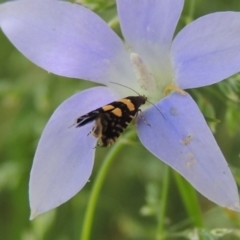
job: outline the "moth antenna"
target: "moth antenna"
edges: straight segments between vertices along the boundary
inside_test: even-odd
[[[158,111],[163,117],[165,119],[164,115],[163,114],[157,106],[153,103],[148,100],[145,100],[155,107]]]
[[[137,95],[142,96],[140,94],[133,89],[124,85],[123,85],[119,83],[110,81],[109,83],[111,83],[124,87],[129,89],[136,93]],[[154,103],[153,103],[148,100],[145,100],[155,107],[158,111],[163,117],[165,119],[164,115],[163,114]]]
[[[142,96],[140,94],[133,89],[124,85],[122,85],[122,84],[110,81],[109,83],[111,83],[124,87],[129,89],[136,93],[137,95]]]

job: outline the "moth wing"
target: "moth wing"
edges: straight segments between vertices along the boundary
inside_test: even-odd
[[[101,125],[101,133],[99,136],[99,146],[100,146],[104,147],[112,145],[127,127],[128,125],[132,120],[134,116],[129,115],[129,114],[119,117],[115,115],[111,112],[107,112],[109,113],[101,114],[101,117],[99,118],[99,122]]]
[[[75,120],[76,127],[80,127],[83,126],[88,123],[94,120],[98,117],[102,110],[102,108],[99,108],[86,114],[82,116],[81,116]]]
[[[94,110],[80,117],[75,120],[75,124],[79,127],[83,126],[88,123],[100,117],[100,115],[103,115],[108,112],[113,110],[115,107],[111,104],[114,104],[114,102],[111,103],[100,108]]]

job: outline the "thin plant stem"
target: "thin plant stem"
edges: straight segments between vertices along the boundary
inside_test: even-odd
[[[176,172],[174,172],[175,179],[177,183],[178,187],[179,190],[182,197],[182,200],[184,204],[186,210],[189,216],[189,217],[194,225],[199,228],[203,228],[204,227],[204,223],[203,218],[196,191],[185,179]]]
[[[120,151],[125,144],[123,141],[117,141],[113,146],[108,154],[105,159],[100,169],[96,178],[93,186],[88,204],[85,215],[83,223],[82,231],[80,235],[80,240],[88,240],[90,239],[90,235],[93,223],[93,218],[95,211],[100,192],[110,167],[119,151]],[[129,131],[125,136],[126,140],[132,137],[135,133],[135,131]]]
[[[193,20],[195,8],[196,0],[191,0],[190,3],[189,14],[188,15],[191,20]]]
[[[166,165],[165,167],[163,181],[161,197],[160,206],[160,210],[158,220],[158,224],[156,234],[156,240],[159,240],[164,239],[164,234],[165,236],[164,229],[164,221],[166,212],[167,198],[169,186],[169,167]]]
[[[194,14],[196,6],[195,7],[196,3],[196,0],[189,0],[188,3],[189,1],[188,7],[189,5],[188,10],[188,12],[185,18],[184,19],[185,24],[187,24],[191,23],[194,19]]]

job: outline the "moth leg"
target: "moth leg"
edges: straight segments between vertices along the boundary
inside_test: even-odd
[[[151,126],[146,120],[143,113],[141,109],[138,109],[137,116],[139,112],[141,117],[141,118],[144,123],[149,126]]]
[[[95,138],[97,138],[101,137],[102,127],[100,120],[100,118],[98,118],[95,122],[91,130],[87,135],[88,137],[91,133]]]
[[[93,149],[95,149],[100,146],[97,144],[96,145]]]
[[[88,136],[93,133],[94,129],[93,129],[90,131],[89,132],[87,135]]]
[[[101,117],[97,118],[92,129],[88,134],[88,135],[92,134],[94,137],[98,139],[97,143],[95,147],[92,149],[96,149],[98,147],[102,147],[103,145],[102,139],[103,123],[101,118],[99,118]]]
[[[88,137],[91,133],[95,138],[94,133],[94,132],[96,128],[96,124],[94,124],[94,125],[90,131],[89,131],[87,135]]]
[[[96,145],[93,149],[95,149],[99,147],[104,147],[104,146],[102,141],[99,137]]]

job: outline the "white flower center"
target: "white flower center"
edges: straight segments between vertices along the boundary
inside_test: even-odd
[[[141,49],[141,53],[134,51],[130,48],[126,48],[127,51],[122,55],[117,57],[121,60],[118,67],[114,68],[114,72],[109,72],[109,74],[113,80],[108,83],[109,87],[113,89],[119,96],[119,98],[134,95],[133,91],[134,92],[147,97],[149,101],[153,102],[157,102],[165,97],[164,91],[168,85],[175,85],[174,78],[174,74],[170,58],[169,49],[168,47],[163,48],[155,47],[151,46],[151,48]],[[126,57],[128,58],[122,64],[122,59],[125,59]],[[125,73],[123,78],[121,72]],[[117,70],[119,74],[115,74]],[[128,75],[130,77],[125,77]],[[173,88],[169,89],[172,90]]]
[[[148,71],[147,67],[144,63],[140,56],[136,53],[131,53],[130,56],[130,58],[133,64],[134,69],[137,79],[138,83],[142,89],[148,92],[153,92],[156,88],[156,82],[152,74]]]
[[[145,64],[145,63],[139,54],[133,52],[133,53],[130,54],[130,59],[133,65],[134,71],[137,79],[138,87],[137,86],[139,92],[140,90],[140,94],[142,94],[146,95],[151,101],[158,101],[162,98],[164,97],[164,89],[169,85],[174,83],[171,65],[169,59],[166,59],[167,54],[164,54],[165,58],[157,64],[156,62],[152,63],[150,61],[149,65]]]

